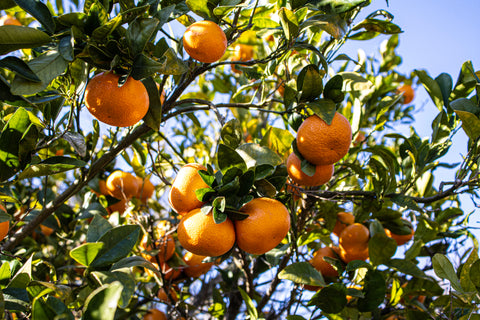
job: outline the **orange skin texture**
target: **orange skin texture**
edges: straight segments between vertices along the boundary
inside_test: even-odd
[[[187,250],[195,254],[203,256],[221,256],[230,250],[235,243],[235,231],[233,222],[228,218],[223,222],[219,224],[215,223],[212,212],[210,212],[206,215],[202,213],[200,208],[197,208],[184,215],[180,221],[177,230],[178,239],[181,245]]]
[[[168,281],[172,281],[179,277],[181,275],[182,271],[179,267],[171,267],[165,262],[160,261],[160,266],[159,266],[155,257],[150,257],[150,262],[162,273],[165,280]],[[146,273],[153,278],[154,274],[150,269],[145,269]]]
[[[252,59],[254,54],[254,47],[250,45],[242,44],[236,44],[234,53],[232,57],[232,61],[247,61]],[[231,67],[233,72],[237,73],[241,73],[241,71],[235,68],[236,64],[232,64]]]
[[[267,252],[276,247],[286,236],[290,228],[290,216],[287,208],[279,201],[272,199],[263,197],[254,199],[243,206],[240,210],[241,212],[250,215],[246,219],[234,221],[238,247],[247,253],[259,255]]]
[[[309,261],[323,276],[332,277],[338,277],[338,272],[330,264],[322,258],[325,257],[337,258],[335,252],[339,252],[339,248],[335,247],[322,247],[314,253],[313,258]]]
[[[189,252],[188,252],[184,255],[183,259],[188,266],[184,270],[185,274],[190,277],[195,278],[197,278],[206,273],[210,270],[213,265],[213,262],[207,263],[203,263],[202,261],[207,257],[205,256],[197,255],[193,253]]]
[[[106,188],[109,195],[118,199],[129,199],[137,195],[140,187],[138,179],[130,173],[121,171],[122,170],[116,170],[110,174],[106,181]]]
[[[349,150],[352,138],[352,132],[350,123],[344,116],[336,112],[331,124],[329,125],[319,117],[315,115],[309,117],[299,126],[297,133],[297,144],[298,150],[306,160],[315,165],[323,165],[334,164],[345,156]]]
[[[166,229],[161,226],[157,226],[156,228],[155,250],[158,250],[158,254],[157,255],[160,261],[166,261],[172,257],[175,252],[175,243],[174,239],[172,235],[166,235]],[[149,235],[145,233],[139,245],[141,250],[146,251],[150,251],[154,250],[154,248],[151,243],[149,245]],[[147,259],[152,258],[147,254],[141,254]]]
[[[6,15],[0,18],[0,26],[5,25],[11,25],[22,26],[22,25],[15,17],[8,15]]]
[[[160,300],[161,301],[167,303],[174,302],[174,303],[178,301],[178,296],[174,288],[172,287],[170,287],[170,291],[169,289],[171,300],[169,297],[166,292],[164,288],[160,288],[157,294],[157,296]],[[174,301],[171,301],[172,300]]]
[[[344,229],[349,225],[353,224],[355,220],[355,218],[351,213],[343,212],[339,212],[337,215],[337,219],[333,232],[335,235],[339,236]]]
[[[5,221],[0,223],[0,241],[4,239],[7,235],[9,230],[9,221]],[[6,209],[1,203],[0,206],[0,210],[2,210],[6,213],[7,213]]]
[[[149,108],[149,99],[147,91],[142,82],[129,77],[122,87],[118,87],[118,81],[120,76],[110,72],[96,74],[88,83],[85,92],[85,105],[91,114],[100,121],[112,126],[122,127],[126,127],[134,125],[142,119],[146,114]]]
[[[49,237],[54,231],[53,229],[47,226],[41,224],[40,227],[40,229],[43,235],[47,237]]]
[[[362,224],[358,223],[354,223],[346,227],[341,233],[339,239],[339,243],[341,247],[349,253],[355,251],[360,252],[365,250],[368,246],[369,236],[370,236],[368,228]]]
[[[170,205],[174,211],[181,215],[183,215],[194,209],[199,208],[204,204],[198,200],[195,194],[195,190],[209,187],[203,180],[198,173],[199,170],[207,170],[203,165],[192,163],[193,164],[188,164],[181,168],[178,172],[175,179],[172,184],[169,195],[169,201]]]
[[[215,23],[211,21],[203,20],[205,21],[199,21],[194,23],[187,28],[183,36],[183,45],[185,50],[189,56],[198,61],[206,63],[210,63],[218,61],[224,54],[228,45],[226,36],[222,29]]]
[[[148,199],[152,197],[155,190],[155,186],[152,184],[148,178],[142,179],[143,178],[138,178],[137,177],[139,186],[138,192],[136,196],[139,199],[144,203],[146,203]]]
[[[167,320],[165,313],[157,309],[151,309],[143,316],[143,320]]]
[[[415,96],[415,92],[411,86],[409,85],[403,85],[396,89],[398,94],[403,93],[403,99],[402,103],[404,104],[408,104],[413,101],[413,100]]]
[[[313,176],[309,176],[301,170],[301,161],[293,151],[289,156],[286,164],[289,177],[296,183],[300,185],[307,186],[318,186],[322,185],[326,183],[330,180],[333,175],[334,171],[334,164],[326,165],[317,165]]]
[[[412,228],[412,232],[410,234],[406,235],[401,235],[393,234],[389,229],[385,229],[385,232],[388,237],[393,238],[396,242],[398,247],[399,246],[403,245],[406,243],[412,239],[413,239],[414,235],[414,231]]]
[[[364,261],[368,259],[369,257],[368,244],[365,248],[351,249],[348,250],[344,249],[341,245],[339,246],[340,250],[339,254],[341,259],[346,263],[348,263],[355,260],[360,260]]]

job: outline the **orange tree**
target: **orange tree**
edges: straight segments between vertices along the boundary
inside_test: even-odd
[[[0,25],[0,197],[6,210],[0,210],[0,221],[6,234],[0,255],[0,311],[7,319],[140,319],[154,316],[149,310],[160,309],[171,319],[405,319],[474,319],[477,313],[480,266],[477,241],[467,227],[469,211],[465,195],[477,204],[480,123],[479,80],[471,61],[462,65],[456,82],[445,72],[433,78],[421,68],[406,76],[395,70],[402,60],[395,52],[401,30],[387,11],[375,11],[362,20],[357,15],[369,8],[369,0],[217,1],[195,0],[96,0],[57,2],[2,0],[0,9],[20,23]],[[429,137],[420,137],[416,132],[414,89],[426,88],[436,114]],[[347,57],[340,49],[346,41],[358,43],[381,35],[386,39],[376,59]],[[467,152],[453,162],[446,157],[454,135],[464,131]],[[333,166],[333,173],[318,183],[312,179],[318,166]],[[205,268],[196,273],[184,256],[200,254]],[[295,153],[298,178],[289,178],[286,163],[288,155]],[[437,168],[452,172],[453,180],[438,180]],[[314,120],[307,131],[297,132],[305,119]],[[250,54],[239,57],[235,48],[244,46]],[[343,230],[333,233],[338,216]],[[331,124],[340,116],[342,125]],[[346,211],[354,219],[343,220]]]

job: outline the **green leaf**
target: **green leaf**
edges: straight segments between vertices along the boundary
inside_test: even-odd
[[[121,259],[111,266],[110,271],[113,271],[121,269],[137,267],[142,267],[147,268],[153,271],[158,273],[159,271],[158,270],[151,262],[140,256],[132,256]]]
[[[298,262],[287,266],[279,273],[278,278],[280,279],[289,280],[301,284],[305,284],[315,286],[327,286],[320,272],[313,267],[309,262]]]
[[[162,110],[161,95],[157,86],[156,82],[150,77],[141,80],[147,90],[149,98],[149,108],[146,115],[143,120],[152,130],[159,130],[162,119]]]
[[[230,120],[222,127],[220,134],[222,139],[225,144],[226,145],[234,149],[238,147],[242,139],[242,128],[240,122],[235,118]]]
[[[415,70],[414,72],[427,91],[431,98],[434,103],[440,111],[442,111],[443,105],[443,98],[442,91],[437,81],[436,81],[429,76],[426,71],[422,70]]]
[[[409,260],[399,259],[391,259],[386,265],[395,269],[399,271],[400,272],[420,278],[427,278],[426,274],[420,269],[419,269],[415,263]]]
[[[361,100],[366,99],[369,95],[373,93],[375,89],[375,85],[369,80],[365,78],[360,74],[355,72],[341,72],[340,75],[342,76],[345,90]]]
[[[368,270],[365,276],[364,282],[365,284],[363,290],[364,298],[358,298],[358,310],[362,312],[367,312],[375,310],[380,304],[384,301],[386,292],[386,285],[385,280],[381,272],[376,270]]]
[[[395,240],[389,237],[384,233],[378,233],[373,235],[370,239],[368,244],[369,250],[370,261],[371,261],[373,265],[378,265],[382,264],[387,263],[394,254],[395,254],[397,247]]]
[[[277,166],[283,162],[281,158],[273,151],[266,147],[253,143],[247,143],[242,145],[236,149],[237,153],[241,156],[246,164],[247,168],[251,168],[255,166],[258,166],[267,164],[273,166]]]
[[[10,282],[7,286],[7,288],[12,289],[25,289],[31,281],[32,279],[32,261],[33,255],[31,255],[21,268],[16,272],[14,276]]]
[[[475,114],[468,111],[464,111],[459,108],[468,108],[471,103],[463,103],[470,100],[461,100],[457,99],[450,104],[453,109],[458,116],[462,121],[462,127],[465,132],[469,138],[473,140],[477,139],[480,135],[480,120]]]
[[[302,69],[299,74],[297,78],[297,91],[302,93],[301,94],[300,100],[307,101],[313,101],[319,97],[323,90],[322,76],[320,75],[318,67],[314,64],[309,64]]]
[[[37,164],[33,164],[29,166],[19,174],[18,178],[19,180],[50,175],[52,175],[82,167],[83,167],[87,164],[84,161],[73,158],[60,156],[54,156],[47,159]]]
[[[279,10],[278,15],[279,15],[282,28],[285,35],[286,40],[289,42],[296,38],[298,34],[299,30],[299,24],[296,15],[291,11],[284,7],[283,7]]]
[[[228,171],[229,169],[234,167],[238,168],[244,172],[247,170],[247,165],[242,156],[238,152],[231,148],[223,144],[218,145],[217,157],[217,161],[219,169],[224,173]]]
[[[130,23],[126,33],[126,37],[127,43],[132,53],[132,57],[142,52],[149,41],[154,35],[157,30],[157,27],[159,23],[158,19],[154,18],[137,18],[131,23]]]
[[[472,283],[478,288],[480,288],[480,260],[476,260],[471,266],[469,270],[469,277]]]
[[[328,33],[337,40],[342,38],[345,34],[348,27],[346,21],[338,15],[334,14],[318,14],[320,15],[315,15],[304,21],[300,26],[301,31],[307,28],[317,27],[327,32]]]
[[[122,226],[116,227],[106,232],[97,242],[104,242],[104,246],[95,259],[90,265],[95,268],[104,267],[114,263],[127,256],[135,245],[142,229],[137,225],[124,225]]]
[[[323,311],[327,313],[339,313],[344,309],[347,304],[346,292],[346,288],[342,284],[336,283],[330,285],[323,288],[314,295],[308,303],[309,307],[313,305],[319,308]]]
[[[101,250],[104,246],[104,243],[85,243],[75,248],[70,251],[70,257],[79,263],[83,265],[88,267],[95,259],[98,255]]]
[[[16,57],[12,56],[8,56],[0,60],[0,67],[6,68],[14,72],[18,75],[30,81],[38,82],[42,82],[41,81],[37,76],[24,61]]]
[[[21,49],[34,48],[48,43],[53,40],[45,32],[32,28],[21,26],[6,25],[8,26],[0,26],[0,56],[16,50]]]
[[[39,298],[35,299],[32,308],[32,319],[57,319],[74,320],[75,318],[72,313],[64,303],[59,299],[55,297],[48,295],[45,302],[45,299]]]
[[[26,165],[26,162],[30,160],[30,154],[35,147],[38,137],[38,131],[30,118],[30,113],[23,108],[19,108],[9,120],[0,135],[0,180],[3,181],[9,178]]]
[[[440,75],[435,78],[435,80],[438,84],[443,98],[443,102],[445,106],[449,106],[449,98],[452,91],[453,81],[450,75],[446,73],[441,73]]]
[[[83,315],[82,319],[87,320],[112,320],[114,319],[117,306],[122,294],[123,286],[120,282],[116,281],[115,282],[104,285],[96,289],[90,294],[85,302],[85,306],[83,309]]]
[[[55,29],[55,23],[53,19],[52,15],[47,5],[43,3],[38,0],[15,0],[16,4],[19,6],[31,15],[38,21],[39,21],[46,30],[50,33],[54,33]]]
[[[432,258],[432,264],[436,275],[440,278],[449,280],[451,285],[456,291],[463,292],[463,290],[461,286],[458,278],[454,269],[453,265],[445,255],[438,253]]]
[[[134,60],[131,74],[133,78],[137,79],[141,79],[146,78],[153,75],[157,73],[161,74],[174,75],[179,75],[183,74],[188,71],[188,68],[184,62],[178,58],[172,48],[168,48],[160,59],[156,59],[149,57],[142,53],[135,56]]]
[[[185,3],[191,11],[192,11],[199,16],[205,19],[210,19],[216,22],[216,18],[213,14],[211,6],[208,0],[186,0]]]
[[[468,96],[474,89],[477,82],[476,78],[474,74],[471,70],[474,70],[473,66],[471,61],[467,61],[463,63],[463,64],[453,90],[452,91],[449,98],[451,102],[459,98],[464,98]]]
[[[312,110],[315,114],[323,120],[329,125],[330,125],[335,115],[336,111],[336,106],[334,102],[332,100],[328,99],[319,99],[319,100],[312,102],[307,103],[308,108]]]
[[[389,21],[381,20],[377,19],[367,18],[353,27],[352,30],[355,31],[362,29],[364,29],[368,32],[373,32],[383,34],[387,34],[389,35],[401,33],[403,32],[399,26]]]
[[[260,145],[268,148],[278,154],[286,154],[290,149],[292,143],[295,138],[289,130],[277,128],[275,127],[269,126],[262,139]]]
[[[325,84],[324,93],[324,97],[325,99],[329,99],[336,103],[339,103],[343,101],[344,97],[344,93],[342,92],[343,84],[343,78],[342,76],[337,74],[333,77]]]
[[[41,82],[35,82],[29,81],[19,76],[16,75],[12,83],[11,90],[12,94],[23,95],[29,95],[34,94],[43,90],[58,76],[65,72],[65,71],[68,66],[68,61],[64,59],[58,51],[54,49],[46,52],[35,58],[27,62],[28,65],[33,72],[37,75]]]
[[[471,279],[470,274],[474,273],[473,274],[474,279],[477,284],[480,279],[479,269],[480,264],[475,267],[472,272],[472,267],[475,262],[479,261],[478,249],[475,245],[472,249],[470,254],[467,260],[461,267],[460,280],[460,284],[463,289],[467,292],[472,292],[476,290],[476,285]]]
[[[250,319],[254,320],[258,319],[258,314],[254,304],[252,300],[244,290],[240,287],[238,287],[238,291],[239,290],[242,297],[245,302],[247,309],[247,311],[250,317]]]
[[[125,269],[121,271],[112,272],[104,271],[100,272],[98,271],[92,272],[92,276],[97,279],[100,285],[110,284],[116,282],[121,283],[123,287],[121,296],[119,302],[119,307],[123,309],[127,307],[135,293],[135,282],[133,277],[130,273],[128,269]]]
[[[359,0],[321,0],[313,3],[316,5],[314,6],[327,13],[333,13],[340,14],[351,10],[357,7],[367,6],[371,1]]]

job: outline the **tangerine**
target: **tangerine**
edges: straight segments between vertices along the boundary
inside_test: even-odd
[[[151,183],[149,178],[141,179],[143,178],[137,178],[139,183],[140,188],[139,186],[138,192],[136,196],[139,199],[144,203],[150,198],[151,198],[155,190],[155,186]]]
[[[253,46],[245,44],[237,44],[234,49],[234,53],[232,57],[232,61],[247,61],[252,59],[254,54],[254,50]],[[237,73],[241,73],[241,71],[236,68],[236,64],[232,64],[231,67],[233,72]]]
[[[205,166],[195,163],[187,164],[179,170],[172,184],[168,200],[173,210],[179,214],[182,215],[196,208],[200,208],[204,203],[196,198],[195,190],[203,188],[207,188],[208,186],[197,172],[200,170],[206,170]]]
[[[161,288],[160,288],[157,294],[157,296],[160,300],[161,301],[167,303],[173,302],[177,302],[179,298],[177,293],[173,287],[170,287],[169,291],[170,297],[169,294],[168,296],[166,291],[163,287]]]
[[[353,223],[345,228],[340,234],[339,239],[339,243],[342,248],[349,253],[354,252],[364,251],[368,247],[368,243],[370,234],[368,228],[362,224],[358,223]]]
[[[304,120],[298,129],[297,134],[297,146],[300,153],[306,160],[315,165],[322,165],[333,164],[343,158],[348,152],[352,138],[352,132],[350,122],[341,114],[336,112],[330,125],[329,125],[322,119],[316,115],[311,116]]]
[[[355,260],[360,260],[364,261],[368,259],[369,258],[369,254],[368,245],[366,247],[362,248],[358,248],[348,249],[343,248],[340,244],[339,248],[340,250],[339,255],[342,260],[346,263],[348,263]]]
[[[310,176],[304,173],[301,168],[301,162],[297,155],[293,151],[289,156],[286,164],[289,177],[296,183],[300,185],[307,186],[318,186],[322,185],[326,183],[330,180],[333,175],[334,171],[334,164],[326,165],[317,165],[315,168],[315,172],[313,176]]]
[[[140,186],[137,178],[131,174],[120,170],[116,170],[109,175],[106,181],[105,187],[109,195],[118,199],[129,199],[137,195]]]
[[[235,231],[233,222],[227,218],[224,222],[217,224],[215,222],[211,211],[207,214],[202,213],[201,209],[197,208],[192,210],[182,217],[177,228],[177,234],[180,244],[187,250],[198,255],[207,256],[220,256],[226,253],[232,248],[235,243]]]
[[[405,84],[397,88],[397,94],[402,94],[403,92],[403,98],[402,102],[403,104],[407,104],[413,101],[415,95],[415,91],[413,89],[411,85]]]
[[[87,84],[85,92],[85,105],[91,114],[100,121],[112,126],[123,127],[132,126],[141,120],[146,114],[149,108],[149,97],[146,89],[141,81],[128,77],[125,83],[119,88],[118,83],[120,76],[111,72],[102,72],[93,77]]]
[[[339,236],[344,229],[349,225],[353,224],[355,220],[355,218],[352,213],[342,212],[338,212],[337,214],[337,218],[333,232],[335,235]]]
[[[0,223],[0,241],[4,239],[7,235],[9,230],[9,221],[5,221]],[[6,208],[0,202],[0,210],[2,210],[6,213],[7,213]]]
[[[42,224],[40,225],[40,229],[43,235],[47,237],[49,237],[54,231],[53,229],[49,227]]]
[[[143,320],[167,320],[165,313],[157,309],[151,309],[143,316]]]
[[[339,247],[322,247],[315,252],[312,259],[309,261],[323,276],[332,277],[337,277],[338,273],[336,269],[329,263],[322,258],[326,257],[337,258],[337,255],[335,254],[339,252]]]
[[[175,243],[174,239],[172,235],[167,235],[167,226],[166,221],[160,221],[154,228],[153,234],[155,242],[155,249],[159,251],[157,255],[160,261],[166,261],[172,257],[175,252]],[[150,242],[150,236],[146,233],[143,237],[139,245],[141,250],[146,251],[150,251],[154,250],[154,248]],[[147,255],[143,254],[144,257],[151,258]]]
[[[194,23],[187,28],[183,36],[183,45],[188,55],[194,59],[206,63],[211,63],[219,60],[225,53],[228,43],[224,31],[215,23],[211,21],[206,20],[200,21]]]
[[[411,233],[406,235],[400,235],[392,233],[389,229],[385,229],[385,232],[387,236],[395,240],[397,244],[397,246],[399,246],[403,245],[409,241],[414,237],[414,229],[412,229]]]
[[[190,277],[195,278],[197,278],[206,273],[210,270],[213,265],[213,262],[210,262],[204,263],[203,260],[208,257],[201,255],[197,255],[193,253],[189,252],[185,252],[187,253],[184,255],[183,259],[188,266],[184,269],[185,274]]]
[[[247,253],[260,255],[267,252],[276,247],[286,236],[290,228],[290,216],[287,208],[279,200],[263,197],[254,199],[244,205],[240,210],[243,213],[249,215],[245,220],[235,220],[235,230],[238,247]]]
[[[5,15],[0,18],[0,26],[5,25],[11,25],[22,26],[22,24],[14,17],[10,15]]]

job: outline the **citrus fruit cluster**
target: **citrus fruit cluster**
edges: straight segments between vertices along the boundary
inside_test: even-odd
[[[119,83],[120,76],[112,72],[103,72],[96,75],[88,82],[85,92],[85,105],[91,114],[100,121],[112,126],[122,127],[126,127],[134,125],[146,115],[149,108],[149,97],[146,89],[142,82],[129,77],[121,87]]]
[[[316,186],[323,185],[331,179],[334,171],[334,164],[344,157],[348,152],[352,138],[352,131],[349,121],[341,114],[336,112],[330,124],[326,122],[317,115],[313,115],[304,120],[297,131],[296,143],[298,151],[305,160],[315,166],[315,171],[313,175],[306,174],[302,169],[302,162],[295,153],[290,154],[287,160],[287,170],[290,177],[295,183],[305,186]]]
[[[197,164],[187,164],[179,170],[169,193],[169,201],[171,206],[181,217],[177,230],[178,240],[185,249],[194,254],[202,256],[220,256],[231,250],[236,243],[241,250],[253,254],[262,254],[269,251],[278,245],[288,233],[290,226],[290,216],[286,207],[279,201],[267,197],[256,198],[243,205],[238,211],[247,216],[244,220],[233,220],[227,217],[222,223],[215,223],[212,210],[206,213],[201,208],[204,204],[197,199],[195,191],[204,188],[208,187],[199,174],[198,170],[207,170],[204,166]]]
[[[109,213],[117,211],[121,213],[125,211],[128,201],[133,198],[140,199],[144,204],[153,195],[155,188],[148,178],[144,179],[133,175],[130,173],[119,170],[116,170],[109,175],[106,180],[99,180],[99,188],[100,194],[113,197],[120,200],[106,208]]]

